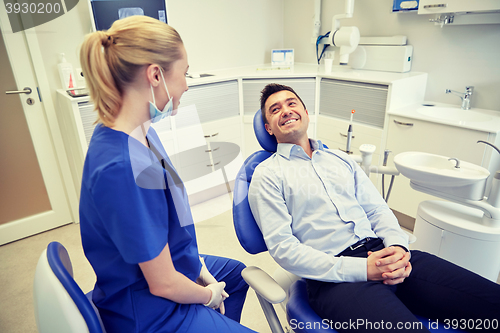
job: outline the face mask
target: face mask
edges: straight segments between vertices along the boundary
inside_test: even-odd
[[[161,120],[166,117],[171,116],[173,112],[173,98],[170,98],[169,92],[165,82],[162,70],[160,68],[160,71],[169,100],[162,111],[159,110],[156,106],[156,104],[153,89],[151,83],[150,85],[152,93],[153,101],[154,102],[149,102],[149,107],[151,122],[155,123]]]

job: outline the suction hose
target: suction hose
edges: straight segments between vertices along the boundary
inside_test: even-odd
[[[395,175],[392,175],[390,183],[387,194],[386,196],[385,191],[385,176],[386,175],[382,174],[382,195],[383,199],[387,202],[389,198],[391,192],[395,177]],[[391,152],[391,151],[386,149],[384,152],[384,155],[383,166],[387,166],[387,163],[388,157]]]

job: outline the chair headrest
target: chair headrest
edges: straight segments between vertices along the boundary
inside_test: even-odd
[[[254,116],[253,123],[254,131],[257,139],[262,148],[268,151],[272,152],[276,152],[278,143],[275,136],[270,134],[266,131],[264,122],[262,118],[262,114],[260,108]]]

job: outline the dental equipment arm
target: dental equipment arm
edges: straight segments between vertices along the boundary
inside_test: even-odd
[[[352,18],[353,14],[354,6],[354,0],[346,0],[345,5],[345,13],[343,14],[335,15],[332,20],[332,29],[328,39],[328,43],[332,46],[340,49],[340,65],[347,65],[349,58],[349,54],[353,52],[358,45],[360,40],[360,35],[358,27],[340,27],[340,20],[347,18]]]
[[[360,163],[363,170],[368,175],[373,172],[374,173],[392,175],[396,176],[400,174],[398,170],[394,167],[383,166],[379,166],[371,165],[372,159],[372,155],[376,148],[374,145],[362,144],[359,149],[362,155],[349,155],[355,162]]]
[[[315,0],[315,13],[313,25],[313,34],[312,41],[315,43],[317,39],[320,34],[321,22],[321,1],[323,0]]]

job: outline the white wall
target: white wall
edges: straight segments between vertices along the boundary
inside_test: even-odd
[[[204,72],[216,69],[237,67],[270,62],[270,49],[283,47],[283,0],[212,0],[208,1],[194,0],[167,0],[168,19],[170,24],[181,34],[187,50],[190,67],[190,72]],[[74,68],[80,67],[78,53],[79,46],[83,40],[85,34],[91,31],[91,25],[88,0],[81,0],[73,10],[53,20],[35,28],[39,42],[40,49],[48,80],[55,99],[55,90],[62,88],[57,68],[60,53],[65,53],[67,61],[73,64]]]
[[[184,41],[190,66],[190,72],[195,72],[259,64],[270,62],[272,48],[283,48],[283,0],[211,0],[207,1],[193,0],[167,0],[169,22],[180,34]]]
[[[464,92],[466,85],[476,86],[471,107],[500,110],[500,25],[445,26],[441,28],[427,21],[435,15],[419,15],[415,13],[392,14],[391,10],[393,0],[355,0],[354,14],[352,19],[342,20],[340,24],[357,26],[362,36],[382,36],[407,35],[409,44],[414,46],[412,71],[427,72],[429,75],[426,94],[426,100],[461,105],[459,97],[444,94],[446,88]],[[295,60],[299,62],[316,63],[315,46],[311,43],[314,0],[285,0],[284,19],[284,47],[294,48],[296,53]],[[332,16],[344,12],[345,0],[322,0],[322,34],[331,30]]]
[[[74,68],[79,68],[79,47],[82,42],[85,35],[91,31],[91,24],[89,10],[87,1],[79,1],[75,8],[63,15],[53,20],[39,26],[35,27],[41,54],[47,77],[52,93],[52,99],[56,104],[56,89],[63,89],[59,76],[57,65],[59,61],[59,54],[64,53],[67,61],[72,64]]]

